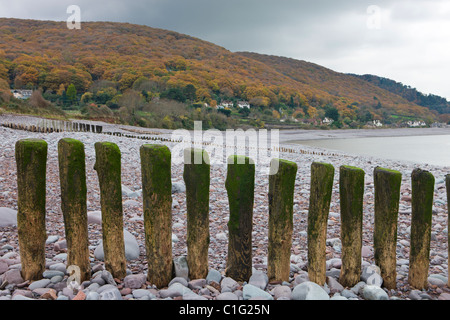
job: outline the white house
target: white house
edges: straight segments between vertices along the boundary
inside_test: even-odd
[[[218,105],[217,104],[217,109],[221,109],[232,108],[234,105],[232,101],[225,100],[223,101]]]
[[[383,125],[380,120],[373,120],[373,125],[376,127],[382,127]]]
[[[226,101],[222,101],[221,105],[225,107],[226,108],[232,108],[234,105],[232,101],[224,100]]]
[[[19,90],[15,89],[17,90],[11,90],[11,92],[15,98],[25,100],[30,98],[33,92],[33,90]]]
[[[242,108],[246,108],[250,109],[250,104],[246,101],[240,101],[237,103],[239,108],[244,109]]]
[[[323,124],[330,125],[335,121],[331,119],[330,119],[326,117],[325,117],[323,121],[322,122]]]
[[[421,127],[426,126],[426,123],[423,121],[408,121],[407,124],[409,127]]]

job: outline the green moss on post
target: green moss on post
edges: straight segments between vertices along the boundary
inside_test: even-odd
[[[18,235],[22,268],[21,272],[23,279],[32,281],[41,279],[45,268],[45,243],[47,238],[45,218],[46,214],[46,166],[48,145],[44,140],[28,139],[21,140],[16,143],[15,153],[17,168],[18,202],[18,212],[17,216],[18,230]]]
[[[103,242],[105,265],[106,269],[115,277],[120,279],[126,277],[126,264],[124,236],[121,174],[121,153],[119,148],[116,144],[108,142],[97,142],[95,145],[96,157],[96,161],[94,169],[97,171],[99,181],[102,218],[102,224]]]
[[[296,163],[279,159],[273,159],[271,163],[271,168],[277,168],[278,170],[269,176],[269,192],[268,196],[269,202],[269,231],[268,254],[268,273],[269,281],[289,281],[291,248],[292,244],[293,226],[293,208],[295,181],[298,168]]]
[[[431,173],[420,169],[415,169],[412,173],[412,209],[411,232],[411,237],[410,260],[408,281],[411,286],[417,289],[423,289],[427,287],[427,283],[429,264],[431,234],[432,218],[432,211],[434,192],[435,178]]]
[[[377,167],[374,171],[375,205],[374,247],[375,255],[375,264],[380,268],[383,281],[383,286],[389,289],[396,289],[396,268],[397,226],[401,185],[402,177],[401,173],[397,171]]]
[[[161,145],[143,145],[140,149],[142,172],[144,222],[148,268],[148,281],[160,288],[167,286],[172,278],[172,268],[173,264],[172,251],[172,193],[171,170],[171,153],[168,147]]]
[[[59,173],[61,192],[61,208],[63,213],[68,252],[68,265],[75,265],[79,267],[81,272],[81,281],[89,280],[90,276],[90,267],[88,241],[87,208],[87,198],[86,175],[85,156],[84,145],[80,141],[72,139],[61,139],[58,144]]]
[[[342,264],[340,278],[340,283],[345,287],[351,287],[355,285],[359,282],[361,273],[361,263],[363,212],[364,180],[365,172],[359,168],[348,166],[342,166],[340,169],[340,196],[341,218]]]
[[[326,247],[327,227],[329,211],[331,200],[335,169],[331,164],[319,163],[313,163],[311,167],[311,173],[310,196],[308,220],[308,274],[310,281],[314,282],[322,286],[326,283]]]
[[[206,151],[199,149],[190,148],[185,150],[185,161],[183,178],[186,186],[187,216],[187,244],[188,252],[187,259],[189,270],[189,277],[192,279],[205,279],[208,273],[208,250],[210,241],[209,224],[209,204],[210,170],[210,164],[209,157]]]
[[[232,156],[228,158],[228,168],[226,182],[226,188],[229,200],[230,216],[228,224],[229,236],[227,265],[226,270],[226,275],[237,281],[248,281],[252,273],[252,230],[253,216],[254,194],[255,164],[250,158],[242,156]]]

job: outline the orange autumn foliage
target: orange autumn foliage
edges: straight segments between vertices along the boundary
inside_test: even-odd
[[[170,31],[125,23],[99,22],[83,22],[81,30],[68,30],[65,22],[38,21],[0,18],[0,78],[17,87],[31,87],[56,92],[63,86],[67,88],[70,84],[74,84],[78,93],[84,93],[97,81],[102,80],[114,82],[122,93],[131,88],[138,80],[144,78],[158,88],[182,88],[189,84],[195,86],[197,100],[214,104],[218,96],[247,100],[256,106],[274,108],[282,104],[289,105],[292,109],[302,108],[304,115],[314,118],[319,115],[318,110],[330,104],[337,108],[342,116],[353,119],[360,108],[367,108],[380,116],[382,111],[396,114],[432,118],[436,116],[428,110],[367,82],[308,62],[285,58],[251,53],[234,53],[214,44],[189,36]],[[374,95],[383,104],[383,110],[374,110]]]

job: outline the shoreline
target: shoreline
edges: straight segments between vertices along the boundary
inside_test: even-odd
[[[411,136],[450,135],[450,126],[446,128],[384,128],[362,129],[334,129],[330,130],[316,129],[284,129],[279,130],[280,135],[280,143],[289,144],[293,141],[306,141],[315,140],[338,139],[366,138],[377,137],[402,137]],[[128,125],[105,123],[107,122],[92,120],[68,119],[67,121],[101,125],[107,128],[115,127],[119,131],[135,130],[140,131],[144,134],[146,132],[151,133],[158,132],[163,135],[170,135],[177,130],[185,130],[192,133],[194,130],[178,129],[148,128]],[[13,122],[28,124],[33,124],[46,119],[36,116],[30,115],[8,114],[0,114],[0,124],[4,121],[13,120]],[[55,120],[46,120],[50,122]],[[220,131],[224,133],[225,131]]]
[[[284,143],[289,144],[294,142],[292,141],[307,141],[316,140],[339,139],[366,138],[381,137],[397,137],[433,135],[450,135],[450,128],[386,128],[384,129],[348,129],[326,130],[306,130],[302,129],[298,130],[280,130],[280,143]]]

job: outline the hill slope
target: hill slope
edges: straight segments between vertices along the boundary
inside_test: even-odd
[[[246,52],[240,52],[239,54],[261,62],[268,66],[270,66],[282,74],[299,83],[306,84],[314,88],[322,91],[334,97],[333,103],[344,115],[351,113],[350,110],[356,105],[359,109],[367,110],[381,116],[398,115],[406,116],[410,115],[414,115],[418,117],[426,117],[430,115],[429,110],[425,110],[413,101],[409,101],[403,97],[367,81],[349,74],[339,73],[313,63],[284,57],[272,56]]]
[[[426,95],[416,90],[416,89],[393,80],[378,76],[365,74],[366,75],[359,75],[351,74],[351,75],[364,80],[377,86],[383,89],[387,90],[404,98],[409,101],[417,104],[421,106],[429,108],[431,110],[435,110],[441,114],[450,114],[450,102],[444,98],[436,95],[430,94]]]
[[[343,118],[356,120],[369,113],[375,118],[392,119],[415,117],[432,121],[437,116],[429,110],[387,90],[352,76],[338,73],[314,64],[292,59],[249,53],[233,53],[221,47],[205,41],[175,32],[125,23],[91,22],[82,23],[82,30],[68,30],[65,22],[38,21],[1,18],[0,23],[0,77],[16,88],[42,88],[47,92],[62,93],[73,83],[79,96],[88,91],[95,91],[96,84],[106,81],[114,86],[115,93],[105,100],[113,105],[118,98],[115,94],[120,95],[128,89],[145,90],[150,97],[158,96],[170,89],[185,89],[192,84],[194,94],[191,100],[208,103],[214,105],[224,99],[249,100],[254,107],[279,110],[283,108],[307,118],[321,118],[326,108],[336,107]]]

